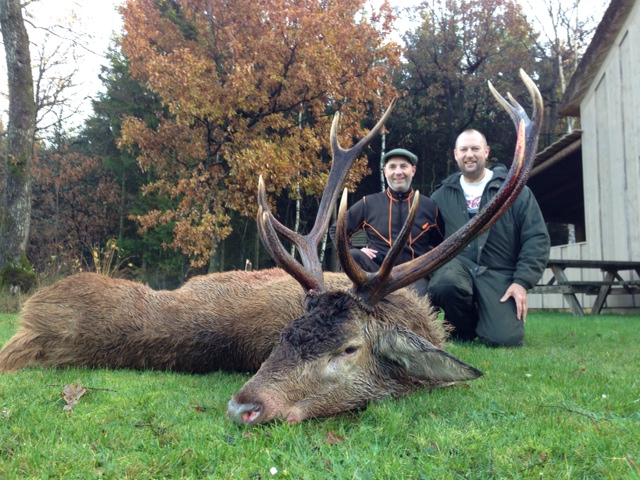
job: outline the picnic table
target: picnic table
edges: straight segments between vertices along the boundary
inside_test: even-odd
[[[547,263],[547,267],[552,271],[553,275],[547,283],[534,286],[529,293],[561,293],[567,301],[574,315],[584,316],[584,311],[575,294],[597,295],[591,309],[591,313],[596,315],[601,313],[608,296],[614,294],[640,294],[640,280],[624,280],[620,274],[621,271],[635,271],[640,278],[640,262],[630,261],[581,260],[550,259]],[[593,281],[569,280],[564,272],[567,268],[584,269],[599,269],[603,274],[602,280]]]

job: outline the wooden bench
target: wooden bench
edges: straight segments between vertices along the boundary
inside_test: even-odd
[[[591,314],[600,314],[609,295],[628,294],[640,294],[640,280],[624,280],[618,272],[633,270],[640,278],[640,262],[623,261],[561,260],[551,259],[547,263],[547,267],[552,271],[553,276],[547,283],[534,286],[529,292],[541,294],[550,293],[562,294],[569,304],[574,315],[584,315],[584,311],[575,294],[597,295],[591,310]],[[565,274],[566,268],[589,269],[598,269],[604,273],[602,281],[569,280]]]

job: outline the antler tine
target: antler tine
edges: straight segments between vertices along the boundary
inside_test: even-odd
[[[519,123],[524,115],[526,118],[526,112],[522,106],[514,99],[510,92],[507,92],[508,101],[495,89],[491,81],[488,81],[488,86],[491,92],[494,97],[498,102],[507,112],[511,118],[517,131]]]
[[[525,162],[523,174],[519,178],[518,182],[520,190],[526,182],[533,163],[533,159],[537,150],[540,126],[542,121],[542,111],[543,105],[542,98],[538,89],[532,79],[528,76],[524,70],[520,69],[520,75],[533,100],[533,110],[531,119],[527,116],[526,112],[516,100],[508,93],[509,102],[505,101],[503,97],[498,93],[489,81],[489,88],[493,95],[511,116],[514,121],[514,126],[518,129],[519,122],[524,122],[527,160],[531,154],[531,162]],[[513,116],[517,114],[517,120]]]
[[[402,229],[390,248],[377,272],[373,273],[366,272],[355,263],[349,251],[346,224],[346,204],[347,190],[345,187],[340,206],[336,227],[336,239],[338,258],[343,270],[353,283],[353,289],[358,296],[364,300],[365,304],[376,304],[376,292],[383,288],[387,282],[397,259],[408,240],[419,203],[419,191],[416,191],[406,220]]]
[[[259,211],[257,222],[261,240],[278,266],[286,271],[301,284],[305,291],[324,291],[324,283],[321,266],[317,254],[317,243],[309,242],[306,238],[282,225],[269,210],[264,182],[261,175],[259,181],[258,195]],[[296,246],[301,258],[302,264],[300,264],[283,246],[277,234],[279,233]]]
[[[407,242],[412,229],[413,224],[419,203],[420,192],[416,190],[404,225],[390,249],[387,253],[376,275],[375,284],[372,285],[372,289],[376,290],[385,284],[394,267],[398,257],[404,248]]]
[[[543,106],[541,94],[533,82],[522,69],[520,74],[533,100],[533,112],[531,120],[517,103],[513,104],[506,101],[489,85],[492,92],[498,101],[512,118],[517,117],[517,138],[513,162],[505,181],[492,200],[469,222],[437,247],[421,257],[395,267],[392,271],[387,282],[379,289],[371,292],[366,301],[369,305],[373,305],[390,293],[406,286],[441,266],[452,258],[470,242],[493,224],[497,219],[515,200],[525,184],[534,161],[541,121],[541,114]]]
[[[347,174],[352,164],[362,151],[377,135],[382,128],[389,117],[398,99],[394,98],[381,118],[378,122],[365,137],[361,139],[358,143],[347,150],[340,147],[337,134],[339,121],[339,112],[334,115],[330,133],[330,140],[332,156],[332,165],[327,179],[314,226],[309,234],[310,237],[314,237],[318,240],[323,235],[328,226],[333,208],[337,201],[340,187],[343,185]]]
[[[367,284],[375,274],[363,270],[353,259],[349,251],[346,216],[347,216],[347,189],[345,186],[340,204],[336,224],[336,247],[338,259],[341,266],[346,275],[350,278],[355,286]]]
[[[307,235],[301,235],[287,228],[274,217],[269,210],[264,183],[261,176],[259,181],[258,198],[260,209],[257,223],[262,241],[276,263],[299,282],[305,291],[321,291],[325,290],[321,264],[319,260],[317,251],[318,245],[328,226],[333,208],[337,200],[338,192],[345,179],[350,167],[363,150],[381,130],[392,111],[397,99],[393,99],[391,103],[379,121],[369,133],[355,145],[346,151],[339,146],[337,135],[339,120],[339,112],[335,113],[331,128],[330,139],[332,155],[332,163],[313,228]],[[285,250],[276,234],[280,234],[296,246],[300,254],[302,265]]]
[[[320,291],[324,288],[322,273],[317,274],[305,268],[298,262],[294,258],[284,247],[279,239],[274,226],[274,222],[278,223],[269,210],[266,201],[266,195],[264,183],[261,175],[259,178],[258,199],[259,205],[257,219],[257,224],[261,239],[263,243],[276,263],[300,283],[305,291],[317,290]],[[299,251],[303,260],[308,256],[308,249]]]
[[[518,125],[521,120],[525,121],[527,148],[532,147],[535,152],[537,149],[538,135],[530,135],[529,130],[536,127],[539,131],[539,125],[541,121],[543,104],[540,94],[533,80],[528,76],[524,70],[520,69],[520,75],[533,100],[533,110],[531,119],[527,116],[526,112],[522,106],[516,101],[510,93],[507,94],[509,101],[505,100],[489,81],[488,83],[489,89],[494,97],[507,112],[512,119],[517,131]],[[538,97],[540,101],[537,101]]]

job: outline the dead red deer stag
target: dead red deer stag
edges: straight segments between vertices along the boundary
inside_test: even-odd
[[[277,261],[291,276],[279,269],[250,272],[231,272],[195,277],[175,291],[155,291],[138,283],[86,273],[73,275],[35,293],[24,306],[18,330],[0,352],[0,370],[6,371],[36,364],[48,366],[75,365],[167,369],[192,372],[217,370],[255,371],[268,359],[255,378],[246,384],[230,401],[228,415],[237,422],[260,423],[277,417],[295,422],[311,416],[325,416],[358,407],[383,396],[404,394],[423,384],[470,379],[481,375],[479,371],[440,349],[447,335],[427,300],[402,287],[443,263],[482,230],[493,217],[499,215],[524,184],[535,150],[542,105],[537,89],[527,76],[522,76],[534,99],[533,121],[529,121],[523,109],[510,97],[511,104],[493,92],[520,127],[514,165],[503,192],[459,234],[418,262],[390,269],[404,239],[399,239],[377,276],[354,269],[342,238],[339,256],[347,274],[322,273],[315,250],[350,164],[379,131],[390,114],[392,105],[368,135],[348,151],[340,149],[336,140],[337,117],[332,128],[331,142],[334,161],[314,228],[305,238],[287,230],[267,212],[263,185],[260,200],[262,213],[259,217],[263,238]],[[302,266],[288,255],[278,240],[276,230],[297,245],[302,259]],[[523,166],[525,130],[527,155]]]
[[[31,365],[148,368],[202,373],[218,369],[255,372],[277,344],[281,331],[288,322],[304,313],[304,293],[296,281],[282,270],[274,268],[255,272],[236,271],[194,277],[175,291],[155,291],[139,283],[88,273],[72,275],[38,291],[25,304],[20,315],[19,327],[0,352],[0,371],[9,371]],[[326,285],[332,289],[347,289],[351,283],[344,274],[326,273]],[[359,152],[375,137],[390,114],[391,107],[358,147]],[[437,329],[436,344],[443,340],[445,334]]]
[[[411,296],[401,289],[445,263],[474,238],[490,226],[515,199],[525,183],[535,155],[542,113],[542,101],[539,91],[529,77],[521,70],[522,78],[533,99],[532,120],[510,95],[508,102],[489,84],[492,93],[512,117],[518,133],[514,158],[508,177],[492,201],[464,227],[427,254],[398,266],[393,266],[408,237],[420,195],[414,195],[413,205],[403,229],[376,273],[366,273],[356,265],[349,253],[346,231],[346,188],[342,198],[337,222],[336,241],[340,264],[354,285],[348,289],[334,290],[325,285],[317,252],[318,242],[328,225],[330,213],[349,167],[360,151],[361,143],[346,152],[337,142],[337,116],[332,126],[331,145],[333,161],[314,226],[308,235],[302,236],[284,227],[268,210],[264,184],[260,179],[258,224],[262,240],[277,264],[297,280],[306,292],[305,313],[284,326],[278,344],[256,374],[229,401],[227,416],[238,423],[255,424],[279,418],[289,422],[298,422],[310,417],[329,416],[348,410],[363,407],[370,401],[391,395],[396,396],[408,393],[421,385],[477,379],[481,372],[441,349],[443,333],[427,302]],[[302,264],[293,258],[281,244],[279,234],[298,247]]]

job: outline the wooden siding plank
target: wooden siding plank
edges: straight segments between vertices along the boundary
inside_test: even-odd
[[[591,203],[590,207],[598,217],[599,234],[596,240],[597,244],[597,251],[596,256],[589,256],[592,258],[601,259],[610,252],[606,242],[613,232],[608,224],[609,209],[612,205],[610,180],[612,169],[610,152],[611,148],[608,125],[611,120],[608,109],[612,103],[609,98],[609,72],[607,71],[603,76],[596,89],[595,93],[596,113],[597,111],[595,136],[597,137],[596,158],[596,166],[595,170],[582,172],[587,176],[595,174],[597,178],[596,196],[592,199],[596,203]]]
[[[593,206],[599,205],[598,186],[598,145],[596,133],[597,108],[594,95],[590,95],[585,101],[581,118],[581,122],[583,130],[582,140],[583,144],[582,153],[582,161],[584,188],[585,214],[585,231],[587,244],[585,254],[589,258],[598,259],[602,258],[599,239],[601,235],[600,218],[600,209]]]
[[[622,94],[621,61],[620,51],[617,44],[612,50],[606,73],[607,79],[606,106],[606,123],[603,131],[597,133],[606,135],[607,148],[600,151],[601,157],[601,174],[605,177],[601,183],[602,193],[601,197],[603,202],[600,206],[602,218],[602,243],[603,259],[612,260],[630,260],[627,239],[630,227],[627,220],[626,207],[628,200],[625,189],[625,162],[624,135],[622,106],[623,100]]]

